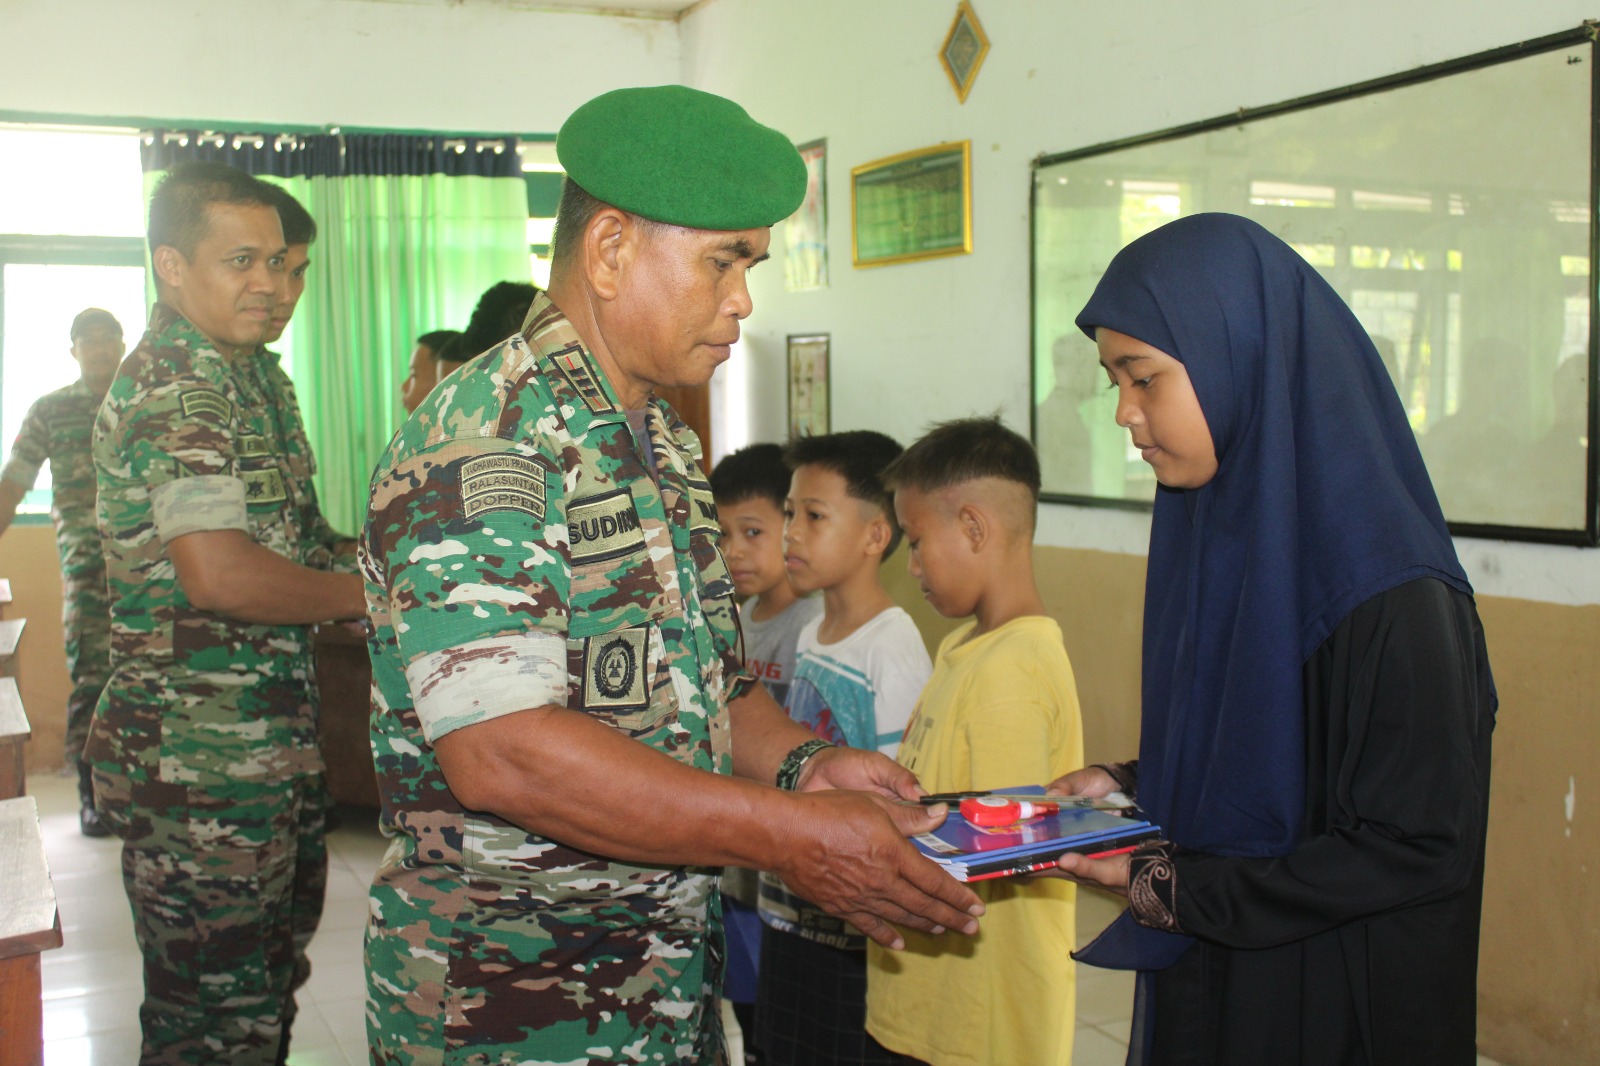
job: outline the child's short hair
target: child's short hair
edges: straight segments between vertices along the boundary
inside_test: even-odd
[[[1040,467],[1035,449],[1027,439],[1003,425],[997,417],[952,420],[938,424],[895,459],[884,472],[883,477],[891,491],[906,488],[930,492],[979,478],[996,478],[1026,486],[1036,504],[1041,488]]]
[[[784,451],[784,458],[792,471],[807,465],[817,466],[840,475],[845,481],[849,495],[879,508],[885,516],[891,529],[891,536],[882,558],[890,556],[898,545],[902,534],[894,511],[892,493],[883,480],[883,472],[902,452],[901,446],[892,438],[876,431],[858,430],[830,434],[795,438]]]
[[[726,456],[718,462],[708,478],[718,507],[725,507],[752,499],[761,499],[772,503],[781,511],[790,486],[791,473],[784,459],[784,449],[776,443],[759,443],[746,446]]]

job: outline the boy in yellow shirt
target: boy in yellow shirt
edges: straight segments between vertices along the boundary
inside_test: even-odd
[[[945,617],[974,617],[945,638],[896,757],[933,793],[1045,783],[1082,764],[1081,720],[1073,675],[1059,628],[1046,614],[1032,574],[1032,543],[1040,482],[1038,459],[1030,443],[992,418],[943,423],[909,448],[884,472],[911,552],[908,565],[932,607]],[[987,881],[976,887],[988,908],[980,934],[970,939],[906,934],[906,950],[891,953],[869,945],[867,1029],[887,1049],[938,1066],[1026,1063],[1032,1066],[1071,1066],[1074,1021],[1075,886],[1058,879]]]

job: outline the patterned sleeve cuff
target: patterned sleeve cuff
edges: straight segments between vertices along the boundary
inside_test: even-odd
[[[1126,761],[1128,762],[1091,764],[1091,766],[1102,769],[1113,778],[1119,791],[1131,799],[1136,799],[1138,782],[1138,760]]]
[[[1130,855],[1128,890],[1129,908],[1135,920],[1145,926],[1162,931],[1178,933],[1182,931],[1177,914],[1176,869],[1172,859],[1172,844],[1162,843],[1137,849]]]
[[[152,489],[150,495],[153,520],[161,543],[165,544],[177,537],[192,533],[234,529],[248,531],[245,482],[230,475],[213,474],[180,478],[163,482]]]
[[[536,631],[478,639],[440,652],[421,654],[405,669],[419,723],[430,745],[454,730],[524,710],[551,705],[566,706],[568,693],[566,638],[558,634]]]

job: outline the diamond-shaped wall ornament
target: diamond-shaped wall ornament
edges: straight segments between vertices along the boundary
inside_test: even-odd
[[[959,102],[964,103],[990,47],[989,40],[968,0],[961,0],[954,20],[940,51],[940,60],[957,94]]]

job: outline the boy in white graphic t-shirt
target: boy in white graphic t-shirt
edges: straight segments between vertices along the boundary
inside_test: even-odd
[[[763,442],[742,448],[719,461],[709,476],[722,534],[721,550],[737,594],[743,598],[739,610],[746,665],[781,705],[795,671],[799,633],[822,612],[821,598],[798,596],[786,571],[783,540],[784,504],[791,482],[781,445]],[[757,916],[758,872],[728,866],[722,880],[726,953],[722,997],[731,1003],[744,1037],[747,1063],[759,1063],[761,1040],[754,1013],[763,927]]]
[[[932,665],[912,618],[890,600],[878,570],[901,539],[891,499],[880,474],[902,451],[891,438],[868,430],[796,439],[784,453],[793,474],[785,507],[786,562],[791,583],[799,594],[821,592],[824,612],[800,633],[797,662],[785,704],[791,716],[831,743],[878,750],[892,757]],[[771,874],[762,874],[760,906],[764,930],[756,1016],[766,1062],[773,1064],[893,1064],[897,1058],[877,1045],[865,1031],[865,939],[851,927],[804,902]]]

